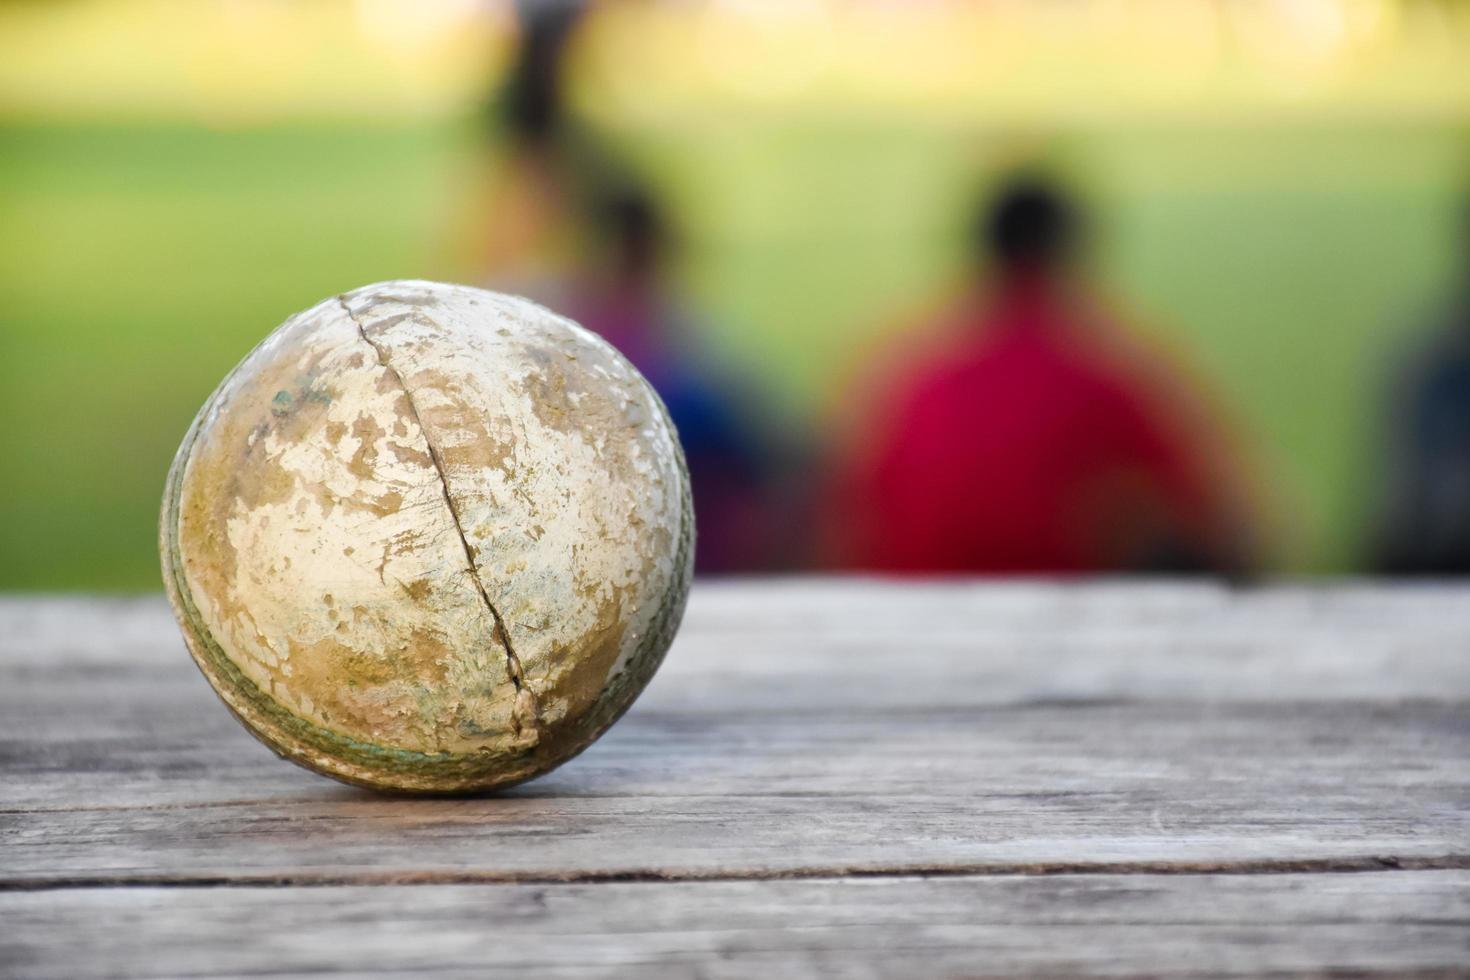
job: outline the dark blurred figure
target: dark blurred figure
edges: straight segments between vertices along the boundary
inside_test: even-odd
[[[627,188],[603,200],[593,213],[596,261],[588,265],[566,307],[569,315],[613,343],[640,370],[662,397],[678,432],[689,468],[697,522],[696,571],[704,573],[768,570],[783,563],[781,535],[777,531],[779,503],[777,455],[754,418],[753,401],[744,387],[714,371],[693,345],[698,332],[686,313],[673,301],[663,277],[672,242],[670,230],[650,198],[637,189]]]
[[[584,0],[520,0],[516,6],[520,30],[519,44],[505,82],[490,104],[491,151],[481,199],[466,206],[468,251],[490,285],[556,306],[569,270],[575,265],[591,203],[621,179],[622,168],[605,145],[567,110],[565,89],[568,52],[590,10]]]
[[[1470,207],[1466,207],[1462,231],[1461,282],[1432,327],[1428,343],[1422,342],[1395,379],[1388,412],[1388,455],[1382,501],[1371,562],[1376,571],[1388,574],[1461,575],[1470,573]]]
[[[1225,457],[1222,445],[1207,435],[1200,411],[1178,392],[1179,384],[1135,355],[1129,356],[1076,272],[1083,238],[1082,216],[1070,198],[1039,178],[1023,177],[1012,180],[983,211],[976,229],[977,259],[991,268],[990,289],[973,290],[943,324],[954,337],[942,354],[904,375],[880,401],[864,431],[867,442],[845,466],[837,543],[845,561],[860,568],[904,572],[1038,573],[1240,571],[1248,560],[1239,509],[1217,468]]]
[[[524,147],[549,151],[566,126],[563,86],[565,50],[586,9],[585,0],[518,0],[516,8],[521,30],[521,41],[504,87],[498,110],[499,119],[515,140]]]

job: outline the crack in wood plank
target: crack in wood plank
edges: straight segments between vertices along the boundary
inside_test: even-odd
[[[1470,853],[1420,857],[1367,855],[1311,859],[1265,859],[1226,861],[1134,861],[852,865],[741,871],[723,869],[583,871],[560,873],[501,871],[369,871],[346,873],[318,872],[211,875],[163,874],[72,875],[49,878],[0,878],[0,893],[94,888],[213,887],[309,887],[435,885],[653,883],[737,882],[895,878],[984,877],[1082,875],[1126,877],[1136,875],[1220,875],[1261,876],[1295,874],[1366,874],[1388,872],[1470,870]]]

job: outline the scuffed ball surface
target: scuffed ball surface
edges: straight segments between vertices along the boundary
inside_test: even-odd
[[[188,433],[170,472],[160,532],[166,584],[192,654],[219,695],[255,734],[288,758],[338,778],[385,788],[455,792],[497,786],[546,772],[590,743],[629,705],[657,668],[679,622],[689,583],[693,529],[687,476],[675,433],[658,398],[628,362],[597,336],[529,301],[462,286],[400,280],[371,286],[324,302],[288,320],[243,361],[212,396]]]

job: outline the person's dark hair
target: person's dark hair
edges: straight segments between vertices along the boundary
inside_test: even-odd
[[[1076,250],[1081,231],[1081,218],[1076,206],[1068,195],[1057,186],[1040,178],[1028,175],[1011,179],[985,204],[977,230],[977,245],[1003,267],[1010,269],[1055,267],[1068,260]]]
[[[594,207],[592,217],[600,236],[610,247],[619,265],[627,272],[648,271],[657,265],[667,244],[668,229],[657,205],[649,195],[637,187],[625,187],[607,193]]]

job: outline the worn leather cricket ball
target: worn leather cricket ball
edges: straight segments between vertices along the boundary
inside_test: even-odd
[[[162,510],[160,542],[166,589],[194,659],[218,695],[252,733],[285,758],[347,782],[393,790],[454,793],[501,786],[545,773],[589,745],[628,707],[657,669],[680,622],[690,580],[694,527],[687,472],[673,426],[652,387],[611,346],[571,321],[526,300],[468,287],[395,280],[334,297],[286,321],[223,380],[190,427],[170,470]]]

